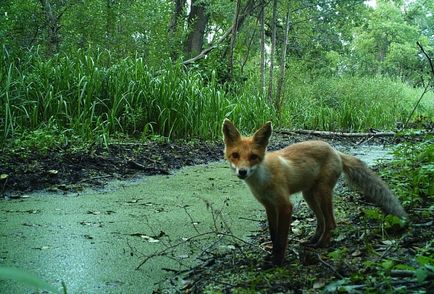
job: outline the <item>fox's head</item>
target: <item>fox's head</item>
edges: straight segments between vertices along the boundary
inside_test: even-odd
[[[231,121],[226,118],[223,123],[222,130],[224,138],[225,147],[224,154],[225,152],[225,157],[230,163],[231,168],[240,179],[246,179],[255,173],[265,156],[266,150],[272,131],[271,121],[266,123],[254,133],[254,135],[250,137],[243,137]]]

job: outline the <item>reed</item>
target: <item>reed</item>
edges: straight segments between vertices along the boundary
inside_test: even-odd
[[[254,129],[261,123],[271,119],[276,127],[355,131],[370,128],[392,129],[397,121],[403,120],[411,110],[411,105],[418,96],[417,89],[412,89],[406,85],[386,78],[346,77],[342,78],[322,77],[310,83],[289,81],[284,95],[284,105],[282,113],[277,114],[265,98],[259,95],[255,76],[243,84],[228,90],[219,84],[214,72],[207,75],[172,64],[162,64],[159,69],[149,67],[143,58],[114,59],[108,50],[78,51],[74,56],[60,55],[46,60],[35,51],[28,54],[25,60],[12,60],[7,56],[2,56],[3,63],[0,69],[0,138],[4,141],[26,132],[49,126],[89,141],[94,141],[107,144],[110,139],[117,136],[143,137],[156,135],[171,138],[195,138],[214,139],[221,137],[220,129],[223,118],[230,117],[247,132]],[[434,114],[428,103],[421,103],[419,114],[427,116]]]

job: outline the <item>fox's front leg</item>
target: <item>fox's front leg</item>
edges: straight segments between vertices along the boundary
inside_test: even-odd
[[[285,202],[277,204],[264,204],[267,214],[271,240],[273,245],[272,253],[273,255],[273,264],[277,265],[281,265],[283,263],[286,250],[287,246],[287,241],[289,232],[291,216],[292,212],[292,206],[289,201],[285,201]]]
[[[277,222],[278,220],[277,229],[277,233],[275,242],[273,244],[273,251],[274,255],[273,262],[276,265],[280,265],[283,263],[288,241],[288,237],[292,212],[292,206],[289,201],[286,203],[281,203],[277,209],[278,213]]]
[[[268,204],[264,204],[266,211],[268,223],[268,225],[271,241],[273,245],[273,255],[274,253],[274,244],[275,242],[278,229],[277,224],[278,224],[277,213],[275,207],[270,204],[266,203]]]

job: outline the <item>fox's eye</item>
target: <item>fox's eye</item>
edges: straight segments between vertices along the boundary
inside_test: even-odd
[[[254,154],[251,154],[249,159],[251,160],[249,161],[254,161],[258,159],[259,158],[258,155]]]
[[[240,157],[239,153],[237,152],[233,152],[235,153],[232,153],[231,157],[232,155],[232,158],[237,159]]]

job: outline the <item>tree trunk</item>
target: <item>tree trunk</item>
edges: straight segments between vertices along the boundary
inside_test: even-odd
[[[183,10],[185,6],[186,2],[186,0],[174,0],[174,7],[170,21],[168,29],[169,37],[169,42],[173,43],[174,48],[171,53],[172,60],[176,60],[178,57],[178,53],[177,46],[175,38],[176,38],[176,33],[178,25],[178,20],[182,18],[183,16]]]
[[[115,32],[116,14],[114,6],[116,0],[107,0],[106,5],[106,45],[109,50],[115,45],[114,36],[115,38]]]
[[[273,4],[272,23],[272,42],[271,46],[270,63],[269,88],[268,86],[268,97],[270,105],[273,105],[273,77],[274,63],[274,59],[276,43],[277,20],[277,0],[273,0]]]
[[[290,15],[291,11],[290,10],[290,6],[288,3],[288,9],[286,19],[286,28],[284,36],[284,41],[283,45],[282,52],[280,67],[280,75],[277,87],[276,95],[275,100],[275,107],[278,115],[280,115],[283,102],[282,92],[285,84],[285,77],[286,61],[286,57],[288,42],[288,37],[291,24]]]
[[[229,52],[228,57],[228,69],[229,77],[232,77],[233,73],[233,56],[237,33],[238,27],[239,12],[240,8],[240,4],[241,0],[237,0],[235,4],[235,8],[233,22],[231,37]]]
[[[59,19],[54,13],[51,5],[49,1],[47,0],[40,0],[41,5],[46,17],[48,37],[48,51],[49,55],[53,55],[57,53],[59,49],[60,41],[60,37],[59,32],[60,28]]]
[[[188,27],[191,29],[184,47],[185,55],[189,57],[198,55],[202,51],[204,40],[205,29],[208,22],[208,16],[204,5],[201,1],[197,0],[193,0],[191,4],[191,10],[188,17]]]
[[[185,7],[186,1],[187,0],[174,0],[174,4],[175,4],[174,8],[169,25],[169,32],[173,34],[176,30],[178,24],[178,20],[182,15],[183,8]]]
[[[265,1],[261,0],[260,15],[259,14],[260,24],[260,51],[261,55],[260,64],[260,69],[261,89],[261,94],[264,94],[266,85],[265,82],[265,23],[264,19],[265,9]]]
[[[198,60],[205,57],[205,56],[218,47],[219,43],[220,44],[228,38],[232,32],[233,30],[233,24],[220,38],[207,48],[203,49],[200,53],[184,61],[183,64],[186,65],[192,64]],[[254,3],[255,5],[255,0],[249,0],[241,11],[239,18],[236,25],[237,31],[240,30],[240,29],[246,18],[252,11],[255,8]],[[225,54],[222,56],[226,56],[226,52]]]

